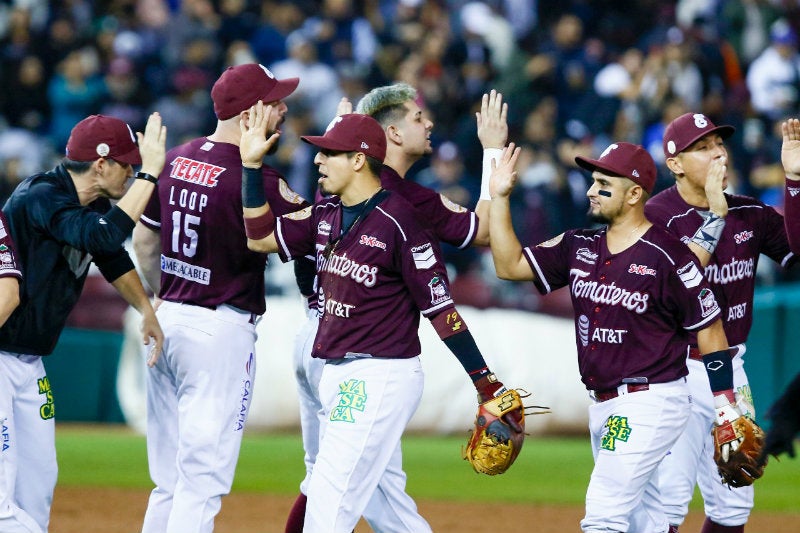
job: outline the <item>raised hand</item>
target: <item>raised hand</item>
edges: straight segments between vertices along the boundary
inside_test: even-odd
[[[341,116],[345,114],[349,114],[353,113],[353,108],[352,104],[347,97],[342,97],[337,107],[336,116]]]
[[[160,174],[165,164],[166,144],[166,126],[162,125],[162,120],[158,112],[154,112],[148,118],[145,128],[144,134],[140,132],[136,133],[138,139],[139,149],[142,160],[141,171],[156,177]]]
[[[783,143],[782,142],[781,161],[787,178],[794,181],[800,181],[800,120],[796,118],[792,118],[783,122],[781,126]]]
[[[722,157],[712,161],[706,178],[705,187],[706,196],[709,203],[709,210],[718,216],[725,217],[728,212],[728,208],[727,201],[724,195],[724,180],[727,170],[727,157]]]
[[[504,150],[498,162],[492,161],[492,172],[489,186],[490,190],[490,194],[492,198],[499,196],[504,197],[509,196],[517,181],[518,177],[515,168],[517,160],[521,151],[521,147],[516,147],[514,143],[510,143]]]
[[[266,139],[272,107],[260,101],[250,108],[246,122],[244,118],[240,120],[240,130],[242,135],[240,141],[240,155],[244,166],[255,168],[260,168],[264,156],[280,137],[280,132],[276,131]]]
[[[478,137],[484,149],[491,148],[503,148],[506,144],[508,137],[508,128],[507,119],[508,105],[502,101],[502,94],[493,89],[489,94],[484,94],[482,98],[480,112],[476,113],[477,127],[477,131]]]

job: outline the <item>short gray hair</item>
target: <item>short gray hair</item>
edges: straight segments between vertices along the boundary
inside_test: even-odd
[[[404,82],[376,88],[367,93],[359,102],[355,112],[370,115],[384,127],[395,121],[400,120],[405,114],[404,103],[417,99],[417,90]]]

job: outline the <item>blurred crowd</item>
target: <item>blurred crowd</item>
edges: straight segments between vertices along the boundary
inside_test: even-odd
[[[52,165],[62,156],[71,127],[90,113],[118,116],[140,132],[150,111],[159,111],[168,127],[168,147],[212,131],[215,121],[208,91],[220,72],[228,65],[250,62],[266,64],[279,78],[300,76],[300,87],[287,102],[290,108],[279,151],[272,159],[296,191],[312,199],[316,181],[312,150],[298,136],[323,132],[343,95],[355,103],[372,87],[402,81],[415,86],[433,124],[433,155],[417,164],[407,175],[471,208],[478,199],[481,151],[476,135],[475,113],[482,94],[496,88],[509,104],[510,139],[525,148],[519,168],[521,181],[513,201],[515,226],[524,243],[540,242],[568,228],[585,225],[587,176],[574,165],[575,155],[596,156],[614,139],[646,145],[661,168],[657,191],[673,182],[663,164],[661,137],[666,123],[686,111],[704,112],[717,124],[732,124],[738,129],[728,144],[731,160],[730,191],[752,195],[781,209],[783,175],[780,163],[780,120],[800,113],[800,59],[797,30],[800,26],[800,4],[787,0],[290,0],[4,0],[0,7],[0,198],[3,202],[21,178]],[[490,256],[475,249],[464,251],[445,250],[454,280],[475,305],[503,305],[534,309],[542,305],[537,295],[494,280]],[[781,273],[764,272],[764,281],[784,280]]]

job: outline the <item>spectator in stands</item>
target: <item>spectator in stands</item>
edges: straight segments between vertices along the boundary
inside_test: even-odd
[[[771,25],[770,34],[771,44],[753,61],[747,75],[747,86],[750,92],[752,107],[760,116],[768,121],[780,119],[795,114],[798,108],[798,87],[800,87],[800,56],[797,49],[798,41],[797,35],[786,19],[780,19]]]

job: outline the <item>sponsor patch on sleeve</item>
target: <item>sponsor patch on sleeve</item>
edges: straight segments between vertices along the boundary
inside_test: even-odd
[[[680,279],[686,288],[693,288],[699,285],[702,279],[702,275],[695,263],[691,262],[677,270]]]
[[[431,268],[436,262],[436,257],[433,248],[430,243],[425,243],[425,244],[413,247],[411,250],[415,265],[418,270],[423,270]]]

